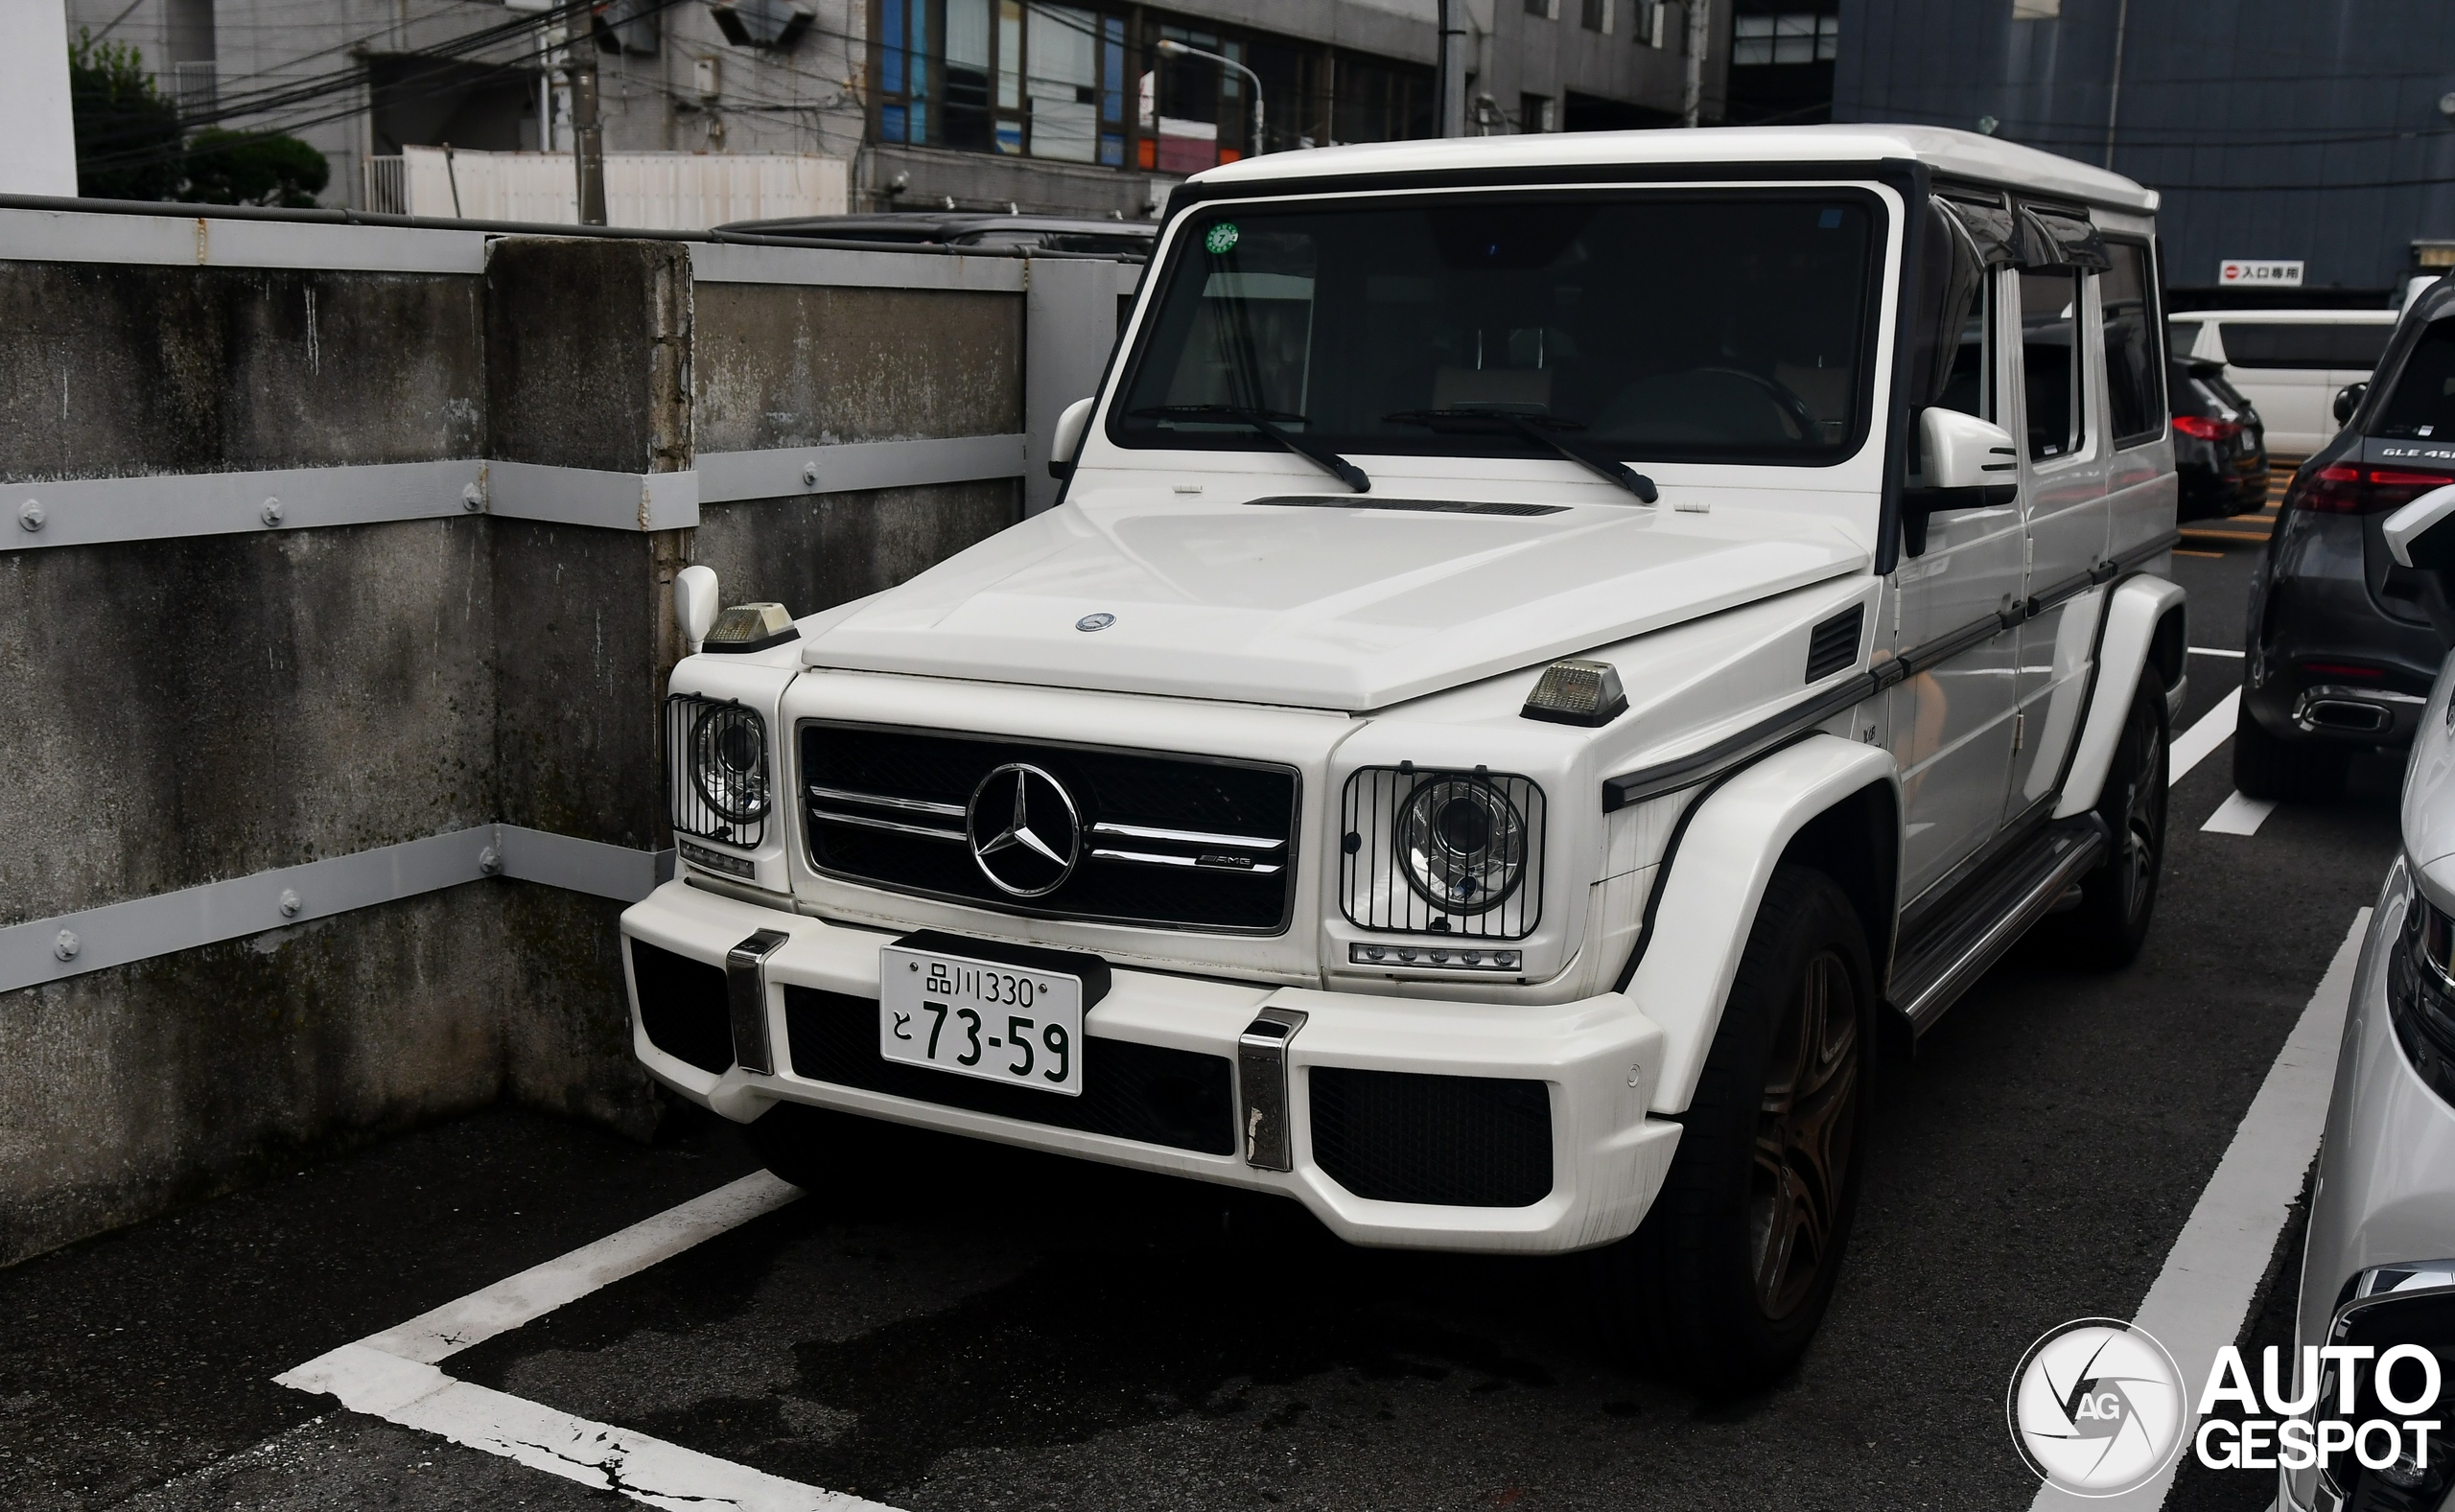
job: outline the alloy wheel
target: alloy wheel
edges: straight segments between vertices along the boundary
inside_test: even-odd
[[[2150,900],[2158,870],[2163,814],[2165,799],[2163,770],[2163,734],[2159,722],[2152,715],[2137,720],[2132,737],[2138,753],[2133,763],[2117,840],[2121,848],[2117,865],[2122,888],[2122,917],[2126,923],[2136,923]]]
[[[1778,1024],[1758,1119],[1751,1181],[1752,1286],[1758,1308],[1768,1320],[1786,1317],[1811,1295],[1832,1254],[1855,1127],[1860,1069],[1859,1003],[1847,964],[1837,951],[1826,948],[1808,962]]]

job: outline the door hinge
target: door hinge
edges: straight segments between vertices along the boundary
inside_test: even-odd
[[[2016,712],[2013,733],[2013,750],[2016,754],[2023,749],[2024,728],[2025,715],[2022,712]]]

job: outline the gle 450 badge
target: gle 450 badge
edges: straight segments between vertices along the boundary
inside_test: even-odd
[[[2061,1325],[2034,1342],[2016,1368],[2006,1405],[2013,1440],[2030,1468],[2044,1479],[2070,1493],[2087,1497],[2114,1497],[2151,1481],[2172,1462],[2183,1445],[2187,1426],[2187,1405],[2177,1365],[2159,1340],[2124,1321],[2089,1317]]]
[[[1204,248],[1214,256],[1225,255],[1232,250],[1238,243],[1239,235],[1237,226],[1231,222],[1221,222],[1211,226],[1204,235]]]

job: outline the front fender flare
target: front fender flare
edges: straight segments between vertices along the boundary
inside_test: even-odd
[[[2159,625],[2186,599],[2184,589],[2167,580],[2137,575],[2119,584],[2110,595],[2096,658],[2095,687],[2054,817],[2060,819],[2084,813],[2095,807],[2119,737],[2147,663]]]
[[[1765,756],[1700,798],[1665,876],[1648,946],[1625,991],[1627,996],[1665,1032],[1664,1055],[1649,1111],[1676,1115],[1689,1105],[1773,869],[1798,832],[1820,814],[1875,783],[1888,784],[1898,800],[1899,771],[1890,751],[1818,733]]]

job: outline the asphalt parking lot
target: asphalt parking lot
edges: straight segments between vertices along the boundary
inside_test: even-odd
[[[1470,1259],[1345,1249],[1291,1207],[1006,1151],[903,1151],[915,1174],[890,1200],[790,1202],[449,1356],[450,1380],[805,1485],[909,1509],[1383,1507],[2025,1507],[2037,1487],[2004,1432],[2004,1385],[2029,1340],[2066,1318],[2133,1315],[2396,847],[2394,764],[2366,763],[2340,803],[2267,813],[2245,834],[2202,830],[2232,792],[2222,745],[2175,783],[2161,913],[2142,959],[2120,974],[2079,974],[2032,949],[1999,966],[1882,1082],[1851,1262],[1821,1337],[1794,1377],[1756,1398],[1706,1404],[1598,1355],[1575,1262]],[[0,1272],[0,1505],[15,1508],[572,1507],[605,1504],[609,1494],[273,1381],[286,1371],[745,1176],[758,1165],[730,1126],[687,1109],[655,1146],[503,1109],[434,1128]],[[2235,686],[2243,588],[2264,518],[2192,526],[2176,572],[2193,597],[2194,659],[2184,732]],[[2269,1503],[2272,1475],[2184,1469],[2166,1506],[2250,1509]],[[2243,1331],[2254,1345],[2287,1331],[2300,1230],[2287,1223]]]

